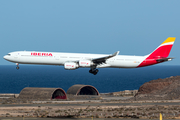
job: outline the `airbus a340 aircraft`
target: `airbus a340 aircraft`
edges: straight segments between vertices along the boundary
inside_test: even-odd
[[[176,38],[174,37],[169,37],[157,48],[151,53],[149,55],[141,56],[134,56],[118,55],[119,51],[115,52],[115,53],[110,55],[102,54],[91,54],[73,53],[69,53],[49,52],[44,52],[26,51],[22,51],[12,52],[4,56],[4,59],[8,61],[16,63],[17,67],[15,68],[19,69],[19,64],[32,64],[53,65],[60,65],[64,66],[65,69],[69,70],[73,70],[81,67],[84,68],[90,68],[89,73],[91,73],[95,75],[99,72],[97,68],[135,68],[147,66],[156,64],[171,60],[174,58],[168,58],[168,56],[170,52]]]

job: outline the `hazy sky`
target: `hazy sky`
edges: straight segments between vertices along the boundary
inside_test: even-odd
[[[66,1],[58,0],[0,0],[0,45],[1,43],[0,52],[0,65],[13,65],[14,63],[7,62],[3,58],[3,56],[12,51],[21,51],[25,50],[30,51],[39,51],[62,52],[92,53],[111,54],[119,50],[121,55],[145,55],[150,53],[164,41],[168,37],[176,37],[175,43],[171,52],[170,57],[175,57],[174,61],[163,63],[163,65],[180,65],[180,39],[180,1],[178,0],[105,0],[64,0]]]

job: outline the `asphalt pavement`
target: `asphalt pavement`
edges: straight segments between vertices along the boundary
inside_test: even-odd
[[[0,120],[112,120],[112,118],[81,118],[83,119],[76,118],[78,119],[74,118],[70,119],[66,118],[25,118],[21,117],[20,119],[20,117],[16,118],[11,118],[5,117],[7,118],[0,118]],[[113,120],[120,120],[118,119],[123,120],[138,120],[136,119],[132,119],[134,118],[129,119],[125,118],[127,119],[113,118]],[[162,119],[165,120],[175,120],[173,119]],[[146,119],[139,119],[142,120],[148,120]],[[160,120],[158,119],[152,119],[155,120]]]
[[[143,103],[145,102],[141,103],[108,103],[94,102],[90,103],[92,102],[77,103],[73,103],[69,102],[67,103],[55,103],[51,104],[47,103],[39,104],[1,104],[0,107],[18,107],[29,106],[33,106],[31,107],[36,106],[101,106],[103,105],[108,106],[135,106],[150,105],[180,105],[180,102],[151,102]]]

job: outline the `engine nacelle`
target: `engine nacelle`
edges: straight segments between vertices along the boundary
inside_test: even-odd
[[[93,65],[93,62],[88,60],[80,60],[79,62],[79,66],[82,67],[89,67]]]
[[[68,70],[73,70],[78,68],[79,66],[77,63],[73,62],[67,62],[64,64],[64,68]]]

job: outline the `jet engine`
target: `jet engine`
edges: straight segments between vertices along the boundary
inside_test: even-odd
[[[64,68],[68,70],[73,70],[79,68],[79,65],[77,63],[73,62],[67,62],[64,64]]]
[[[80,60],[79,62],[79,66],[84,67],[89,67],[93,65],[94,63],[92,61],[88,60]]]

